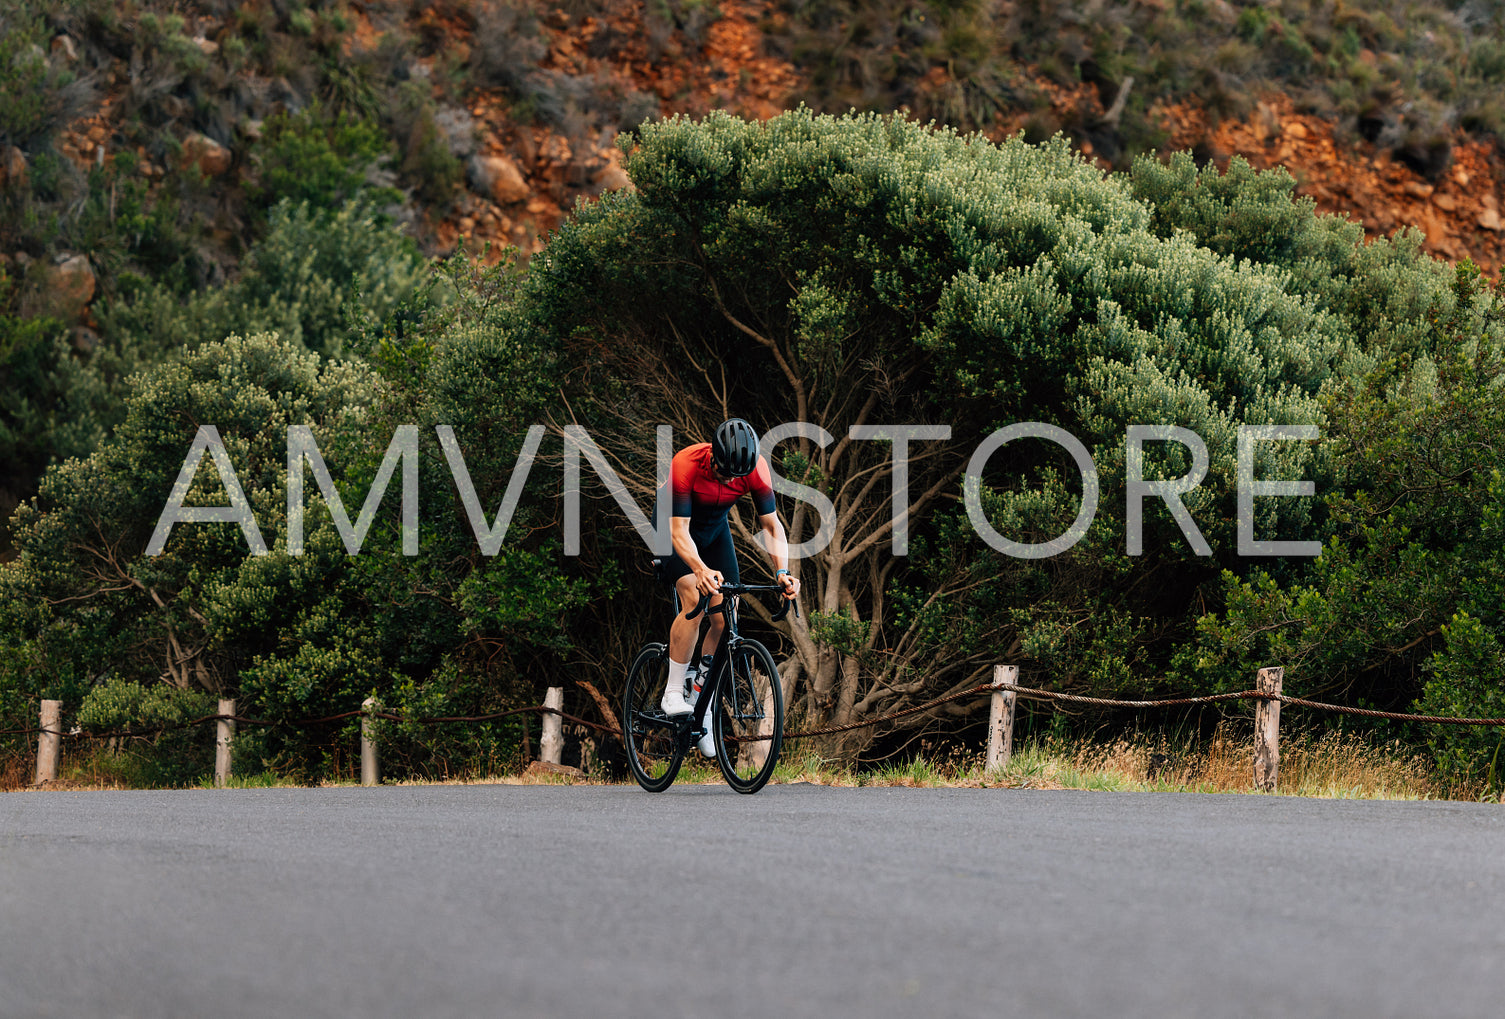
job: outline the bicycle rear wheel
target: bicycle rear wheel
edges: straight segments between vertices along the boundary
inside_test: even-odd
[[[782,744],[784,713],[782,689],[774,659],[767,649],[755,640],[741,640],[730,656],[730,674],[722,677],[712,709],[714,713],[713,731],[717,748],[717,759],[727,783],[739,793],[755,793],[764,786],[773,773]]]
[[[624,741],[629,769],[640,786],[649,792],[659,792],[671,786],[680,769],[688,743],[683,737],[683,727],[665,716],[659,705],[668,677],[668,653],[664,645],[652,644],[643,648],[630,668],[623,699],[622,721]]]

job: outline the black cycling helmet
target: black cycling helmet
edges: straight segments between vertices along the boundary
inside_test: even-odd
[[[749,423],[738,417],[723,422],[716,430],[711,441],[712,457],[717,468],[722,474],[732,477],[742,477],[749,474],[755,469],[759,454],[759,442],[757,434]]]

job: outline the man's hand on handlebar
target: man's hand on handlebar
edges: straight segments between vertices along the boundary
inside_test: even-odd
[[[723,581],[721,572],[707,568],[694,572],[696,590],[703,595],[713,594],[718,591]]]
[[[782,588],[783,597],[787,600],[792,600],[797,597],[800,589],[800,583],[798,579],[786,571],[781,571],[776,577]]]

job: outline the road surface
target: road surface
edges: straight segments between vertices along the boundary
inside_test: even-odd
[[[839,789],[792,784],[741,797],[720,786],[678,786],[656,797],[632,787],[466,786],[143,792],[23,792],[0,795],[0,1016],[933,1016],[1500,1016],[1505,1004],[1505,806],[1480,804],[1329,801],[1276,797],[958,789]]]

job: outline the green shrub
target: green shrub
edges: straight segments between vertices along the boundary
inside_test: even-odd
[[[267,235],[248,252],[239,281],[185,298],[163,285],[147,286],[105,309],[101,315],[107,338],[122,358],[143,366],[179,348],[189,349],[235,332],[276,331],[286,342],[336,357],[344,350],[347,312],[384,316],[413,291],[423,277],[424,263],[413,243],[360,201],[334,211],[317,210],[285,200],[269,211]]]
[[[1496,85],[1505,84],[1505,40],[1483,37],[1475,43],[1469,56],[1469,71],[1486,83]]]
[[[0,145],[12,144],[26,150],[78,115],[93,102],[95,95],[92,83],[78,78],[70,67],[49,57],[48,48],[54,33],[48,25],[48,18],[57,14],[63,5],[59,0],[9,0],[0,10]]]
[[[1505,551],[1505,468],[1496,454],[1494,469],[1487,475],[1488,485],[1474,506],[1478,516],[1478,531],[1460,557],[1465,561],[1455,580],[1457,610],[1442,628],[1443,644],[1426,665],[1429,677],[1415,709],[1423,713],[1467,717],[1505,717]],[[1439,726],[1433,729],[1430,744],[1440,764],[1450,772],[1476,777],[1485,777],[1496,790],[1505,786],[1505,762],[1499,758],[1503,730],[1496,728]]]
[[[114,294],[125,276],[146,277],[186,295],[198,289],[217,266],[203,253],[208,231],[199,214],[197,197],[180,185],[187,184],[177,174],[155,190],[137,173],[138,159],[134,153],[120,152],[88,172],[86,193],[82,201],[75,204],[71,214],[58,222],[51,244],[70,250],[87,251],[99,281],[96,299]]]
[[[264,329],[277,331],[287,342],[338,357],[344,348],[349,313],[383,317],[414,291],[424,277],[427,265],[414,243],[369,206],[358,202],[330,212],[284,202],[272,211],[267,236],[249,253],[242,278],[230,294],[240,305],[244,320],[231,326],[239,330]]]
[[[193,288],[191,254],[184,250],[178,208],[161,192],[149,207],[140,184],[100,171],[83,214],[68,229],[76,240],[96,239],[95,256],[108,267],[153,262],[161,269],[152,283],[123,270],[116,289],[94,303],[101,336],[93,350],[75,350],[65,325],[45,319],[23,319],[0,311],[0,445],[5,471],[0,477],[0,498],[10,505],[32,495],[47,463],[89,454],[124,417],[130,377],[173,356],[235,333],[277,331],[288,343],[335,357],[345,351],[350,332],[349,317],[383,319],[411,296],[426,274],[415,244],[360,202],[331,213],[283,203],[269,211],[267,235],[248,252],[239,279],[222,287]],[[115,192],[117,217],[112,230],[106,211],[94,207],[107,185]],[[0,275],[0,309],[7,307],[10,284]],[[121,235],[131,228],[139,231],[132,239]]]
[[[452,197],[464,176],[464,170],[459,160],[450,150],[435,121],[436,110],[427,82],[407,82],[398,92],[393,111],[395,135],[402,140],[401,174],[426,203],[443,207]]]
[[[518,99],[524,98],[528,81],[547,52],[548,45],[532,5],[522,0],[497,0],[481,7],[473,37],[473,49],[470,63],[472,84],[481,87],[501,87]]]
[[[79,726],[90,732],[110,734],[113,753],[96,748],[94,766],[131,786],[190,786],[208,771],[213,757],[214,727],[210,724],[191,725],[183,724],[216,712],[215,694],[199,689],[182,690],[162,683],[148,685],[109,676],[87,690],[75,718]]]
[[[418,276],[420,263],[409,242],[378,224],[373,214],[357,207],[337,213],[310,213],[306,208],[282,205],[272,210],[267,237],[250,251],[241,279],[226,286],[184,292],[170,279],[159,283],[125,277],[118,296],[98,303],[97,310],[102,336],[100,347],[82,364],[78,383],[110,393],[104,415],[109,426],[123,418],[128,378],[181,351],[192,350],[236,332],[279,331],[292,343],[332,351],[341,348],[343,312],[359,273],[369,271],[379,307],[397,299]],[[388,291],[388,282],[396,282],[398,293]]]
[[[136,20],[135,44],[148,62],[157,62],[163,65],[163,70],[182,80],[202,75],[209,65],[208,57],[185,33],[186,24],[183,16],[176,12],[160,14],[146,10]]]
[[[154,689],[166,665],[178,690],[233,688],[237,647],[211,647],[205,627],[217,589],[233,580],[248,560],[246,539],[237,526],[179,526],[161,556],[145,556],[146,545],[200,423],[217,425],[258,522],[273,542],[285,510],[286,426],[299,423],[323,424],[335,432],[370,400],[369,373],[339,363],[320,368],[318,355],[296,351],[268,336],[206,344],[138,379],[125,418],[108,442],[89,456],[53,466],[44,479],[39,497],[17,510],[14,528],[21,561],[0,571],[0,594],[26,608],[11,624],[23,646],[22,667],[10,679],[29,692],[61,686],[86,691],[110,677]],[[215,471],[207,466],[197,473],[186,503],[200,506],[226,500]],[[90,547],[113,549],[100,568],[89,567]],[[305,561],[311,570],[323,561],[315,556]]]
[[[1419,713],[1456,717],[1505,718],[1505,629],[1460,610],[1443,629],[1444,644],[1429,663],[1431,675],[1415,707]],[[1500,727],[1437,725],[1429,742],[1440,766],[1446,771],[1463,777],[1484,778],[1497,791],[1505,782],[1505,760],[1501,759],[1502,736]]]
[[[85,729],[97,732],[127,732],[160,727],[171,727],[214,712],[216,707],[214,694],[206,690],[180,689],[164,684],[145,686],[136,681],[127,681],[113,675],[91,688],[85,696],[76,716],[77,723]]]
[[[316,104],[295,113],[280,113],[268,119],[253,157],[258,167],[259,183],[254,193],[264,206],[274,206],[280,201],[305,202],[317,209],[334,208],[356,197],[366,186],[368,171],[392,153],[390,141],[376,124],[345,110],[334,112]]]

